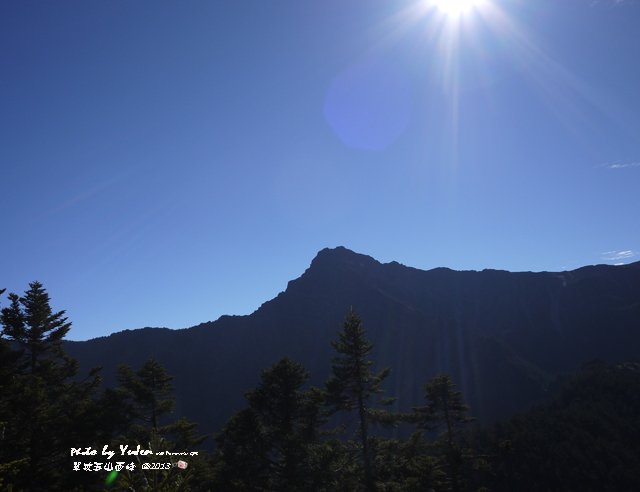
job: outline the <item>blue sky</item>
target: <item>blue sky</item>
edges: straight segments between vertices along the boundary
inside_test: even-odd
[[[423,269],[444,266],[456,269],[559,270],[599,263],[625,263],[640,260],[640,63],[640,2],[580,0],[484,0],[459,16],[424,0],[223,1],[81,1],[0,2],[0,205],[3,212],[0,245],[0,286],[21,294],[34,279],[45,283],[56,309],[65,309],[74,324],[69,339],[84,339],[142,326],[186,327],[227,314],[248,314],[286,288],[286,282],[300,275],[320,248],[342,245],[385,262],[394,260]]]

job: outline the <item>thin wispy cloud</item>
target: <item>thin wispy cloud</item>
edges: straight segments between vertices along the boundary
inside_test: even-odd
[[[635,161],[631,162],[617,162],[605,164],[601,167],[604,167],[608,169],[615,169],[636,168],[640,168],[640,161]]]
[[[603,260],[620,262],[620,260],[627,260],[633,258],[639,254],[632,250],[619,250],[617,251],[611,251],[602,253],[601,257]]]
[[[616,6],[623,6],[636,5],[640,2],[637,0],[591,0],[591,6],[603,5]]]
[[[142,167],[139,165],[133,165],[116,175],[103,181],[99,182],[93,186],[85,190],[75,194],[54,207],[50,209],[43,214],[46,217],[59,213],[76,206],[83,202],[84,202],[93,198],[113,185],[124,180],[139,168]]]

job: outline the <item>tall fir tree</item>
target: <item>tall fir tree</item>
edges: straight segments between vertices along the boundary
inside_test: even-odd
[[[317,388],[303,389],[309,376],[301,365],[284,357],[267,370],[263,371],[260,384],[246,395],[249,406],[232,417],[218,437],[218,486],[223,490],[269,490],[278,491],[323,490],[325,485],[331,483],[330,465],[332,457],[328,455],[320,442],[320,427],[324,420],[321,410],[322,394]]]
[[[449,375],[438,375],[425,385],[425,397],[428,405],[415,408],[419,429],[434,430],[444,428],[447,445],[453,446],[456,432],[462,425],[474,420],[468,416],[469,407],[465,404],[460,391],[456,387]]]
[[[160,418],[173,411],[175,404],[173,393],[172,378],[157,360],[151,358],[145,362],[138,372],[134,372],[129,366],[123,365],[118,368],[118,374],[119,388],[127,403],[127,410],[140,427],[144,435],[140,437],[144,441],[145,437],[144,432],[148,433],[152,430],[158,431]]]
[[[457,390],[455,385],[449,375],[440,375],[435,377],[426,384],[425,389],[426,406],[414,408],[415,418],[419,429],[430,431],[437,431],[443,429],[439,442],[440,446],[444,451],[441,455],[447,464],[451,490],[456,491],[463,490],[464,486],[462,474],[463,466],[472,459],[472,454],[461,446],[455,439],[463,425],[474,420],[467,415],[469,407],[464,403],[461,392]]]
[[[331,342],[338,355],[333,359],[332,374],[326,384],[327,403],[333,412],[344,411],[357,413],[358,436],[361,447],[361,454],[365,488],[369,491],[375,491],[374,458],[371,453],[370,426],[373,422],[391,426],[399,417],[380,408],[379,405],[390,405],[394,399],[380,399],[382,383],[390,373],[390,369],[386,368],[377,373],[372,372],[373,361],[370,359],[373,347],[366,337],[362,321],[352,308],[346,318],[337,341]]]
[[[32,282],[24,296],[9,294],[9,306],[2,309],[0,316],[2,327],[2,350],[11,362],[9,368],[3,367],[3,371],[11,370],[10,380],[7,386],[3,385],[3,400],[0,410],[4,415],[2,429],[1,463],[13,463],[4,480],[16,489],[43,490],[71,488],[76,481],[70,473],[69,455],[71,447],[94,444],[94,431],[79,424],[92,409],[92,397],[100,381],[97,370],[93,370],[84,381],[74,381],[78,363],[66,355],[62,347],[62,340],[71,327],[63,311],[53,312],[48,294],[40,282]]]
[[[11,450],[13,443],[11,436],[11,426],[12,414],[10,401],[15,393],[14,379],[17,373],[17,367],[20,353],[12,349],[9,343],[4,337],[0,337],[0,489],[4,490],[15,478],[28,463],[26,456],[20,457],[18,450]],[[0,296],[4,293],[6,289],[0,289]]]
[[[151,449],[153,454],[137,461],[135,471],[123,471],[114,486],[115,490],[170,491],[195,490],[206,489],[206,483],[210,479],[204,451],[196,450],[207,437],[197,434],[197,425],[185,418],[172,422],[170,416],[175,407],[174,389],[172,384],[173,378],[157,360],[150,358],[137,372],[124,364],[118,368],[118,389],[104,393],[111,407],[118,404],[121,418],[111,423],[117,427],[126,426],[122,434],[113,441],[115,446],[124,445],[135,448],[138,444],[143,449]],[[174,466],[163,468],[168,463],[176,464],[178,458],[174,455],[165,453],[198,452],[197,456],[185,458],[189,465],[186,471]],[[149,469],[142,469],[142,463],[155,462],[160,468],[151,464]]]

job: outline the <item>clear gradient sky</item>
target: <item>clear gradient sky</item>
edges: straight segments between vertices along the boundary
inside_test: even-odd
[[[84,339],[142,326],[186,327],[227,314],[248,314],[286,288],[287,281],[300,275],[321,248],[342,245],[385,262],[394,260],[422,269],[444,266],[455,269],[560,270],[598,263],[622,263],[640,260],[640,3],[629,0],[484,0],[461,14],[423,0],[384,0],[40,1],[18,0],[0,2],[0,286],[22,294],[30,281],[40,280],[50,292],[55,309],[65,309],[73,324],[69,339]]]

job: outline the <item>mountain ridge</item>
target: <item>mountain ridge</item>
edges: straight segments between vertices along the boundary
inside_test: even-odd
[[[219,429],[229,416],[243,406],[243,394],[257,383],[260,371],[286,355],[304,364],[310,372],[312,384],[321,384],[328,374],[332,352],[330,343],[335,337],[350,306],[361,314],[368,335],[374,344],[374,356],[378,367],[390,366],[393,370],[387,390],[399,398],[395,408],[403,410],[422,403],[422,386],[429,377],[442,372],[451,373],[471,405],[474,414],[487,422],[507,416],[544,397],[547,385],[559,374],[572,370],[588,359],[625,360],[640,356],[640,301],[640,262],[623,266],[596,265],[563,272],[510,272],[502,270],[458,271],[445,268],[422,270],[392,262],[383,264],[371,257],[341,247],[321,249],[301,276],[288,282],[286,289],[248,315],[228,316],[180,330],[146,328],[121,332],[85,342],[66,342],[67,351],[80,361],[82,369],[103,365],[106,384],[115,385],[115,368],[119,362],[139,367],[147,357],[154,356],[174,375],[178,399],[177,412],[201,423],[206,431]]]
[[[323,262],[324,258],[333,258],[336,252],[343,258],[356,257],[366,259],[366,261],[379,266],[387,266],[400,267],[418,272],[428,273],[433,272],[476,273],[490,272],[516,274],[555,274],[560,276],[577,272],[588,272],[595,268],[619,269],[624,268],[640,268],[640,261],[630,263],[622,265],[595,264],[582,266],[571,270],[553,271],[513,271],[501,269],[487,268],[480,270],[457,270],[447,267],[434,267],[427,270],[400,263],[394,260],[386,263],[381,262],[368,255],[358,253],[343,246],[332,247],[326,247],[320,250],[312,260],[310,266],[298,277],[287,282],[287,287],[273,298],[265,301],[251,313],[238,315],[223,314],[216,319],[202,322],[192,326],[180,328],[150,327],[127,329],[85,340],[72,342],[85,342],[110,337],[119,333],[143,330],[164,330],[179,331],[192,329],[210,325],[222,319],[233,318],[242,318],[250,316],[259,311],[261,307],[287,292],[289,286],[299,280],[313,268],[317,268],[320,263],[320,268],[324,268]]]

